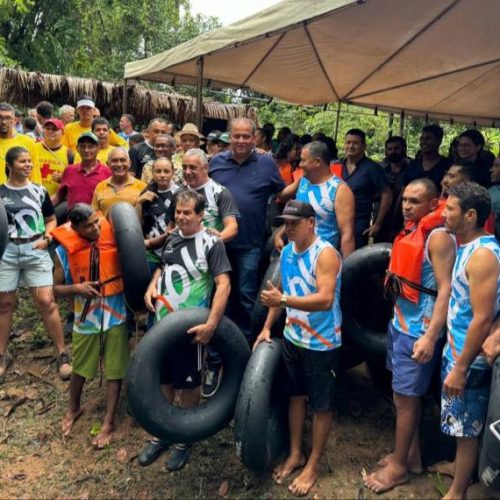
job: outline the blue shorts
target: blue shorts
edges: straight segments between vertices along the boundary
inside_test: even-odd
[[[486,421],[489,398],[491,379],[491,370],[487,369],[469,369],[464,392],[461,397],[447,395],[442,390],[441,403],[441,431],[445,434],[457,437],[463,437],[478,438],[483,430]],[[451,372],[452,366],[448,359],[443,357],[441,371],[442,383],[446,377]]]
[[[8,243],[0,263],[0,292],[10,292],[15,291],[20,283],[25,285],[30,288],[52,286],[53,284],[53,263],[48,250],[33,249],[34,241],[21,244]]]
[[[387,341],[387,349],[386,366],[388,370],[392,371],[392,388],[395,393],[405,396],[419,397],[425,395],[428,390],[434,369],[441,356],[443,340],[436,341],[433,358],[426,364],[419,363],[412,359],[414,343],[419,339],[399,331],[390,323],[388,328]]]

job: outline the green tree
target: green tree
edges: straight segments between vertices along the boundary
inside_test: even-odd
[[[337,110],[337,104],[332,104],[322,108],[290,105],[278,101],[274,101],[269,104],[259,105],[259,119],[261,124],[268,122],[273,123],[277,130],[284,126],[289,126],[293,132],[300,135],[306,133],[313,134],[320,131],[334,138],[335,133]],[[384,156],[385,141],[390,136],[390,115],[382,111],[375,114],[374,110],[350,105],[342,105],[341,109],[337,140],[340,155],[342,155],[342,145],[345,134],[351,128],[359,128],[365,131],[367,138],[367,153],[376,160],[382,160]],[[404,130],[403,135],[408,143],[408,152],[411,157],[415,156],[419,149],[419,139],[422,129],[426,124],[425,118],[417,118],[407,117],[404,122]],[[470,126],[441,122],[444,132],[441,154],[448,155],[450,145],[453,139]],[[485,137],[485,148],[498,156],[500,143],[500,130],[487,127],[478,127]],[[400,119],[399,115],[394,115],[392,125],[392,135],[399,135],[400,125]]]
[[[4,40],[5,56],[16,62],[24,69],[60,74],[68,74],[107,80],[121,79],[125,62],[147,57],[177,45],[204,32],[212,30],[220,26],[217,18],[191,15],[189,0],[95,0],[91,2],[87,0],[18,0],[20,8],[14,8],[5,0],[0,1],[0,40]]]

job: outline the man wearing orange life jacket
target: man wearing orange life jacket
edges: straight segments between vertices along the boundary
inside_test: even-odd
[[[366,486],[377,493],[381,493],[409,480],[409,472],[422,472],[419,438],[419,427],[422,407],[421,398],[427,391],[435,365],[441,357],[442,340],[451,288],[451,275],[456,253],[454,240],[444,229],[442,215],[445,203],[439,201],[435,183],[424,178],[410,182],[403,192],[402,205],[405,228],[395,239],[390,262],[387,287],[395,295],[394,314],[388,330],[387,365],[392,372],[393,397],[396,409],[396,442],[394,452],[380,461],[382,469],[366,476],[364,480]]]
[[[117,249],[111,226],[104,217],[89,205],[78,202],[68,212],[69,222],[52,231],[53,238],[61,244],[56,250],[54,278],[54,290],[57,297],[74,297],[74,323],[72,335],[74,366],[70,384],[70,399],[68,409],[61,423],[63,435],[68,436],[83,410],[79,404],[85,380],[95,377],[99,364],[104,365],[107,384],[106,411],[100,433],[93,440],[93,446],[100,449],[110,443],[116,410],[123,378],[125,377],[129,355],[126,321],[126,308]]]

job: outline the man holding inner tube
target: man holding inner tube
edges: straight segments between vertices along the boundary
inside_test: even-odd
[[[176,195],[175,217],[176,227],[164,244],[161,260],[161,268],[156,270],[145,295],[145,303],[149,310],[156,313],[157,322],[174,310],[195,307],[210,307],[210,313],[206,323],[194,326],[186,332],[193,339],[180,346],[167,356],[161,381],[163,393],[170,402],[174,402],[175,391],[180,391],[180,405],[186,409],[199,404],[200,396],[202,357],[202,347],[210,341],[224,313],[230,291],[229,273],[231,269],[222,240],[217,236],[209,233],[203,226],[205,200],[201,194],[191,190],[183,190]],[[187,462],[191,447],[184,443],[176,443],[165,467],[171,471],[180,470]],[[138,460],[141,465],[150,465],[170,444],[153,438],[140,454]],[[216,290],[211,300],[214,282]]]
[[[53,238],[60,244],[56,250],[54,278],[54,291],[57,297],[73,297],[74,317],[72,340],[73,350],[73,371],[70,381],[70,397],[68,409],[61,423],[63,436],[69,436],[76,421],[82,413],[80,402],[82,391],[86,380],[95,377],[98,367],[103,368],[107,382],[106,411],[101,429],[93,441],[94,447],[100,449],[108,445],[111,441],[114,422],[122,381],[126,374],[129,355],[128,338],[126,324],[126,308],[123,290],[123,284],[117,249],[111,226],[104,217],[87,204],[77,203],[68,212],[69,222],[52,231]]]
[[[182,159],[183,178],[187,188],[197,192],[202,195],[205,201],[203,224],[211,234],[215,234],[225,243],[235,238],[238,233],[238,224],[237,220],[240,216],[235,200],[228,189],[215,181],[208,176],[208,158],[205,152],[197,148],[187,150]],[[208,346],[207,351],[207,370],[203,382],[202,393],[203,397],[208,398],[214,395],[218,388],[220,377],[221,360],[219,354]]]
[[[269,280],[268,288],[261,293],[261,300],[269,309],[265,324],[254,345],[271,340],[271,328],[281,313],[282,308],[286,309],[286,324],[283,334],[283,353],[290,398],[289,412],[290,432],[290,453],[286,460],[274,470],[273,478],[280,485],[296,469],[304,467],[288,488],[291,493],[302,496],[308,493],[318,478],[320,471],[320,461],[330,430],[332,418],[334,382],[338,365],[338,348],[341,344],[340,278],[341,266],[341,256],[333,246],[315,234],[315,212],[310,204],[295,199],[287,203],[279,220],[285,223],[286,231],[290,242],[283,248],[280,259],[281,285],[275,288]],[[301,445],[306,411],[306,397],[313,410],[313,444],[311,454],[306,462]]]
[[[382,493],[408,481],[410,473],[423,473],[420,449],[419,432],[422,408],[422,398],[428,390],[434,369],[440,357],[450,291],[451,274],[455,256],[455,242],[445,229],[442,214],[445,202],[439,200],[437,188],[431,180],[423,178],[410,182],[402,194],[402,208],[405,226],[394,242],[385,289],[390,291],[394,302],[394,314],[388,328],[387,345],[387,366],[392,372],[392,385],[396,414],[396,436],[394,452],[378,461],[381,469],[364,477],[365,485],[376,493]]]

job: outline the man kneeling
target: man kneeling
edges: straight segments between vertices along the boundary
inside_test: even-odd
[[[338,364],[338,348],[341,344],[340,278],[341,257],[331,244],[320,239],[315,233],[315,213],[311,205],[300,201],[292,200],[285,206],[282,217],[290,243],[283,249],[280,262],[281,272],[281,286],[277,287],[268,282],[268,289],[261,293],[261,302],[270,308],[264,327],[256,340],[254,348],[262,341],[270,341],[272,326],[280,314],[280,308],[286,308],[286,324],[283,334],[283,352],[290,397],[289,416],[291,440],[289,457],[272,473],[275,480],[280,485],[295,469],[305,467],[288,488],[295,495],[306,495],[311,489],[319,475],[321,457],[329,434],[332,418],[334,380]],[[306,396],[313,410],[313,436],[312,451],[306,464],[301,445],[306,410]]]
[[[92,443],[97,448],[102,448],[110,443],[122,381],[125,376],[129,357],[128,337],[126,326],[126,308],[117,249],[110,224],[88,204],[78,203],[68,211],[69,222],[55,229],[51,234],[60,244],[55,251],[58,257],[55,261],[54,290],[57,297],[73,297],[75,315],[72,338],[73,352],[73,372],[71,376],[69,406],[61,424],[63,435],[68,437],[75,422],[82,413],[80,401],[84,383],[96,375],[98,367],[104,365],[107,384],[106,412],[101,430]]]

